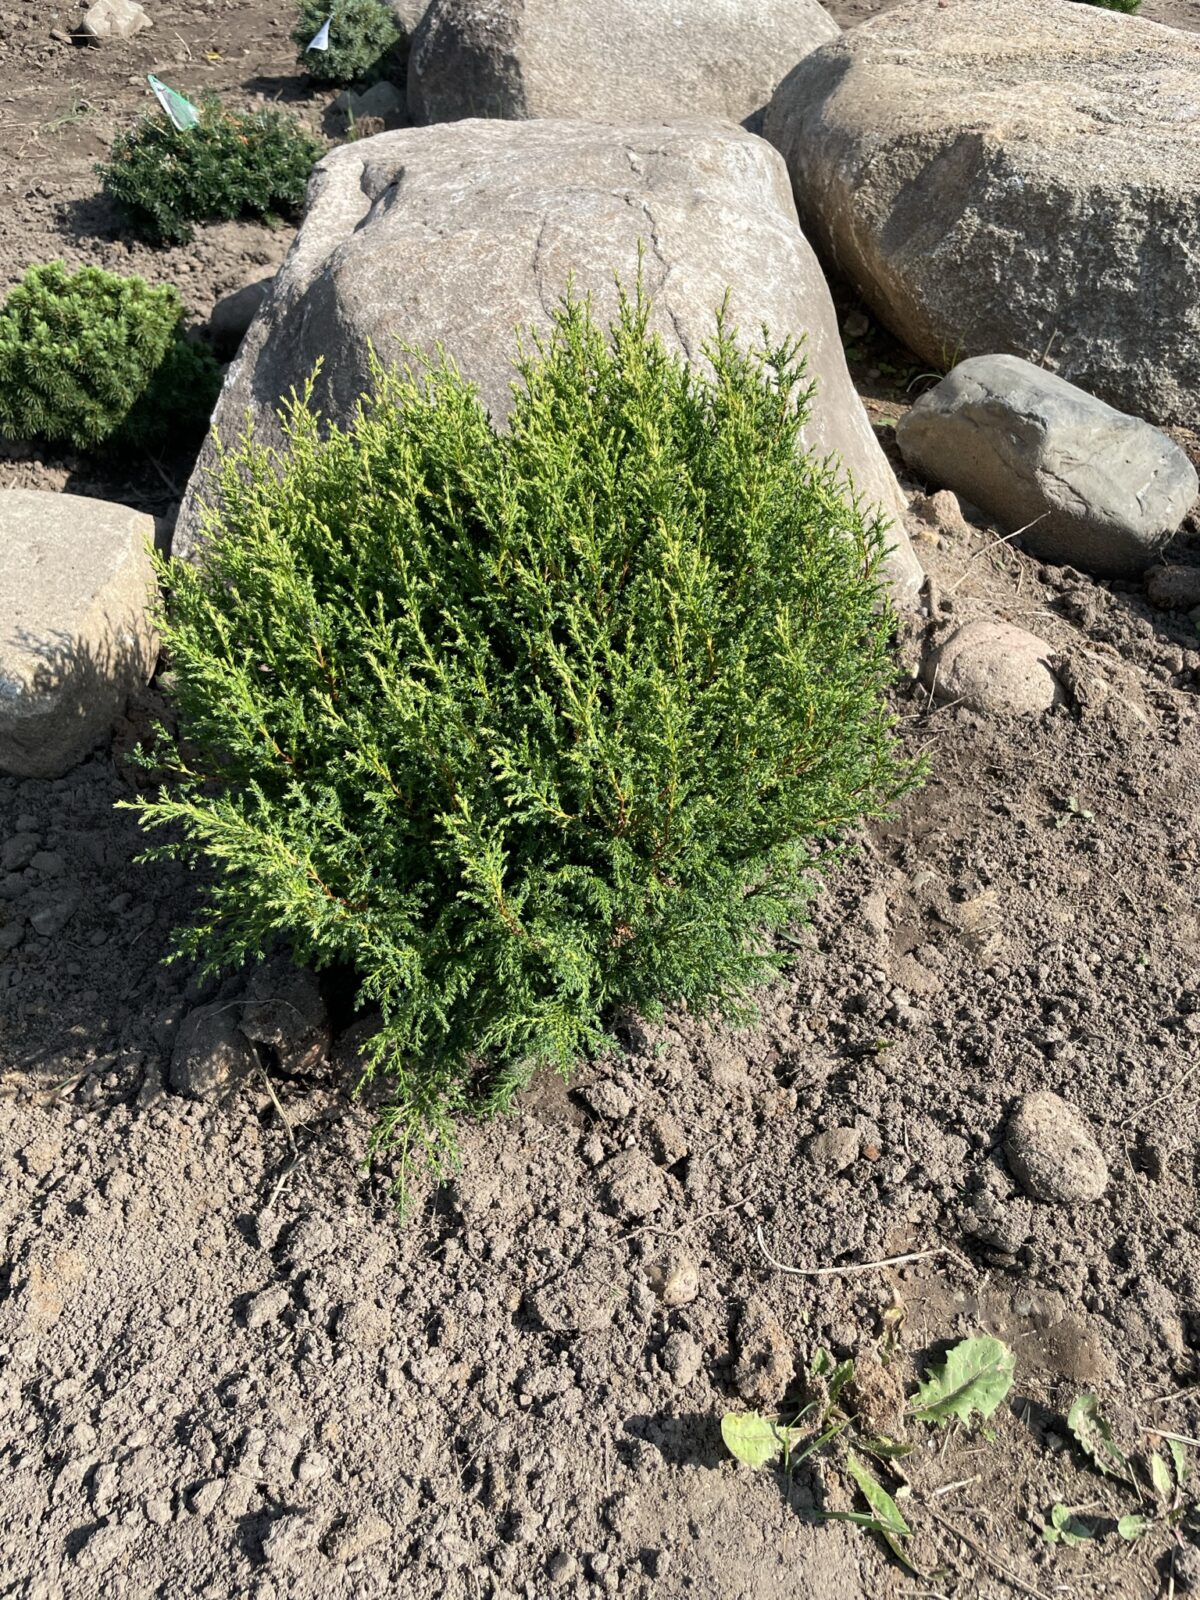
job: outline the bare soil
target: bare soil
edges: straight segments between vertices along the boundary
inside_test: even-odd
[[[821,888],[791,976],[764,994],[754,1027],[629,1023],[612,1057],[534,1085],[513,1117],[463,1131],[463,1168],[452,1183],[419,1187],[407,1221],[392,1210],[388,1169],[362,1170],[372,1108],[350,1097],[367,1019],[329,989],[339,1035],[328,1066],[302,1072],[284,1056],[218,1103],[188,1102],[162,1086],[179,1021],[200,1001],[239,1007],[249,974],[216,987],[160,958],[195,889],[183,871],[137,865],[128,752],[155,706],[154,689],[88,763],[58,782],[0,780],[0,1450],[0,1595],[35,1600],[434,1596],[448,1600],[605,1594],[733,1600],[1160,1596],[1184,1592],[1190,1557],[1159,1533],[1126,1547],[1111,1529],[1129,1496],[1086,1468],[1066,1440],[1065,1408],[1092,1389],[1133,1444],[1155,1427],[1200,1438],[1200,1150],[1195,1095],[1200,1056],[1200,638],[1188,616],[1150,609],[1142,589],[1041,565],[979,523],[917,545],[934,582],[932,614],[904,629],[896,709],[931,775],[890,822],[863,835]],[[90,173],[115,128],[144,107],[147,69],[192,95],[210,85],[236,103],[283,98],[319,127],[330,97],[309,100],[294,67],[286,15],[258,0],[154,5],[155,29],[127,44],[85,50],[50,38],[75,12],[0,0],[0,100],[10,161],[0,176],[0,286],[56,255],[178,283],[199,319],[220,295],[280,260],[289,236],[245,225],[201,230],[193,246],[156,252],[122,240]],[[889,1432],[909,1434],[914,1578],[865,1532],[817,1516],[850,1505],[838,1476],[810,1463],[791,1479],[736,1466],[720,1444],[722,1411],[792,1400],[817,1345],[860,1360],[859,1406]],[[1000,615],[1047,639],[1071,688],[1070,704],[1021,723],[934,704],[912,676],[921,649],[954,621]],[[1027,1200],[1007,1170],[1002,1135],[1015,1098],[1050,1087],[1083,1112],[1111,1168],[1105,1198],[1071,1207]],[[903,1397],[948,1341],[986,1329],[1016,1350],[1017,1380],[994,1434],[926,1434],[903,1418]],[[190,463],[57,457],[12,449],[0,462],[0,482],[106,494],[169,519]],[[922,383],[912,356],[856,318],[847,336],[856,379],[883,438]],[[1039,1531],[1054,1501],[1084,1508],[1103,1534],[1090,1548],[1049,1548]],[[1198,0],[1146,0],[1145,16],[1195,26]],[[660,1295],[663,1266],[698,1279],[696,1297],[669,1305]],[[1200,566],[1200,528],[1189,522],[1169,558]],[[862,1264],[926,1250],[941,1252],[895,1270]],[[843,23],[877,6],[833,5]]]

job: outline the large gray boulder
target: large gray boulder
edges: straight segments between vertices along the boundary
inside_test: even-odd
[[[852,279],[881,320],[927,362],[943,369],[963,357],[999,350],[1040,361],[1116,406],[1157,422],[1197,424],[1200,410],[1200,37],[1069,0],[906,0],[804,59],[779,88],[762,129],[788,160],[803,225],[818,248]]]
[[[476,116],[509,119],[560,117],[619,123],[654,118],[711,116],[755,125],[778,84],[800,58],[840,33],[837,25],[816,0],[432,0],[412,43],[408,80],[409,111],[416,122],[436,122]]]
[[[149,613],[156,589],[149,549],[155,535],[154,519],[119,504],[81,496],[11,488],[0,495],[0,771],[24,777],[59,777],[84,758],[120,713],[129,692],[150,680],[158,649]]]
[[[1177,530],[1200,490],[1196,470],[1181,447],[1147,422],[1118,411],[1058,377],[1014,356],[982,356],[965,361],[919,400],[897,426],[897,443],[909,467],[932,483],[953,490],[1013,532],[1021,528],[1024,546],[1039,558],[1102,576],[1125,576],[1142,572]]]
[[[837,454],[861,496],[894,521],[890,576],[899,601],[911,603],[922,577],[902,527],[905,502],[848,376],[826,280],[798,227],[783,162],[764,142],[731,127],[702,124],[617,128],[565,123],[472,121],[388,133],[335,150],[316,167],[305,222],[228,375],[213,424],[226,440],[239,433],[248,413],[266,443],[280,438],[274,409],[322,361],[314,398],[328,418],[347,420],[370,379],[371,346],[385,359],[402,360],[401,345],[446,346],[499,422],[510,407],[516,329],[544,330],[573,273],[576,290],[591,293],[601,319],[616,311],[615,271],[632,285],[644,242],[646,287],[654,299],[654,325],[670,347],[697,361],[728,289],[733,322],[755,341],[764,322],[774,335],[806,334],[810,370],[820,385],[804,442],[821,455]],[[175,554],[187,556],[196,546],[204,482],[214,454],[210,438],[188,489],[176,529]]]

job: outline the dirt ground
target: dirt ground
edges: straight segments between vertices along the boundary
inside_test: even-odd
[[[677,1015],[654,1027],[630,1023],[612,1057],[534,1086],[510,1119],[464,1130],[461,1174],[421,1188],[404,1223],[391,1208],[388,1171],[362,1169],[372,1111],[349,1097],[365,1027],[330,990],[340,1032],[328,1066],[299,1068],[286,1052],[220,1104],[187,1101],[162,1087],[179,1022],[200,1001],[239,1008],[248,974],[216,987],[160,960],[194,890],[183,871],[137,865],[128,753],[155,699],[151,690],[108,748],[62,780],[0,783],[0,1597],[479,1600],[603,1594],[671,1600],[1145,1597],[1185,1592],[1189,1558],[1163,1535],[1051,1549],[1039,1531],[1055,1501],[1110,1528],[1129,1496],[1085,1466],[1066,1440],[1065,1409],[1090,1389],[1133,1444],[1154,1428],[1200,1438],[1200,1157],[1194,1094],[1200,1062],[1200,637],[1187,615],[1150,609],[1140,584],[1102,583],[1036,562],[981,525],[928,535],[917,548],[936,585],[936,609],[899,640],[909,675],[929,638],[976,613],[1006,617],[1048,641],[1073,692],[1043,720],[1010,721],[934,704],[910,675],[895,691],[906,742],[928,756],[930,780],[849,854],[821,890],[790,976],[761,997],[761,1020],[740,1032]],[[308,99],[294,67],[286,15],[258,0],[153,5],[155,28],[129,44],[87,50],[53,40],[74,11],[0,0],[0,289],[32,262],[59,256],[178,283],[198,320],[225,291],[274,267],[290,238],[253,225],[201,229],[192,246],[157,252],[123,241],[90,172],[115,129],[146,105],[146,70],[191,94],[210,86],[237,103],[284,99],[319,128],[331,97]],[[905,1464],[915,1577],[865,1532],[815,1515],[850,1507],[839,1478],[811,1462],[790,1479],[737,1466],[721,1446],[721,1412],[780,1402],[819,1345],[860,1362],[859,1405],[918,1445]],[[1073,1207],[1029,1201],[1011,1177],[1001,1146],[1014,1098],[1035,1087],[1055,1090],[1085,1115],[1110,1167],[1105,1198]],[[903,1396],[947,1342],[984,1329],[1016,1351],[1016,1383],[993,1431],[924,1433],[902,1417]],[[8,449],[0,481],[122,498],[169,520],[189,462],[149,459],[133,468]],[[916,363],[875,328],[852,319],[852,368],[882,437],[912,399]],[[1200,26],[1200,0],[1146,0],[1145,16]],[[1169,557],[1200,566],[1200,528],[1191,521]],[[886,1256],[937,1251],[904,1268],[861,1268]],[[830,8],[847,24],[879,7],[848,0]]]

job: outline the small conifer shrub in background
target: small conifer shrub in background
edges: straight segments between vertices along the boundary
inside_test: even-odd
[[[203,433],[220,387],[220,370],[211,353],[186,341],[181,330],[184,309],[177,291],[169,286],[150,287],[139,276],[123,277],[87,266],[71,275],[61,261],[30,267],[0,307],[0,436],[43,440],[87,450],[115,438],[152,447],[167,439]]]
[[[1083,3],[1087,3],[1125,14],[1134,14],[1139,10],[1142,0],[1083,0]]]
[[[242,113],[224,109],[216,98],[208,95],[201,104],[199,125],[179,132],[162,111],[143,116],[129,132],[116,136],[107,162],[96,167],[104,188],[135,231],[155,244],[180,244],[192,239],[195,223],[298,213],[302,207],[309,175],[325,148],[290,115],[271,109]]]
[[[639,288],[605,335],[584,302],[565,300],[548,337],[523,353],[508,432],[497,432],[476,393],[444,362],[401,375],[380,367],[351,424],[322,433],[309,391],[291,403],[278,456],[248,436],[222,456],[200,564],[162,566],[169,601],[163,627],[186,750],[156,798],[137,802],[145,827],[169,826],[175,838],[149,852],[207,861],[212,880],[205,909],[177,946],[217,969],[244,964],[282,938],[301,962],[350,964],[381,1015],[367,1073],[390,1076],[392,1097],[375,1144],[436,1167],[453,1158],[455,1114],[501,1108],[539,1064],[563,1069],[600,1042],[616,1007],[653,1015],[662,1001],[728,1012],[779,965],[769,934],[802,912],[817,859],[840,829],[883,811],[908,781],[886,705],[890,620],[880,585],[885,532],[845,498],[829,469],[797,451],[809,396],[796,343],[747,354],[721,317],[702,375],[647,335],[648,306]]]
[[[385,74],[393,60],[398,63],[404,34],[386,0],[300,0],[292,38],[298,47],[298,62],[308,75],[322,82],[345,84],[375,78]],[[327,20],[330,24],[327,49],[323,50],[308,49],[309,45]]]

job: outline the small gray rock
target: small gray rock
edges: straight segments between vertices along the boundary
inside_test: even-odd
[[[897,443],[908,465],[922,476],[962,494],[1012,533],[1019,529],[1026,548],[1040,558],[1102,576],[1124,576],[1142,572],[1174,534],[1200,491],[1196,470],[1181,447],[1149,423],[1119,411],[1055,375],[1012,355],[987,355],[964,361],[918,401],[896,427]]]
[[[964,1219],[964,1230],[983,1244],[1005,1255],[1014,1256],[1030,1236],[1032,1229],[1032,1210],[1028,1201],[1020,1198],[1004,1199],[990,1190],[982,1190],[967,1203]]]
[[[330,1535],[326,1547],[330,1559],[342,1564],[353,1561],[367,1550],[390,1539],[393,1533],[391,1526],[381,1515],[369,1510],[361,1514],[350,1518]]]
[[[670,1307],[678,1307],[693,1302],[698,1296],[700,1284],[699,1268],[691,1258],[674,1249],[650,1262],[646,1270],[646,1278],[651,1288],[663,1303]]]
[[[176,1092],[193,1098],[202,1099],[214,1095],[252,1072],[258,1062],[251,1045],[236,1025],[236,1009],[222,1004],[199,1006],[186,1017],[179,1029],[172,1052],[168,1075],[169,1086]]]
[[[270,1047],[277,1053],[280,1067],[288,1073],[302,1074],[319,1070],[328,1058],[332,1037],[331,1025],[317,979],[309,970],[295,968],[281,959],[272,959],[258,968],[248,986],[240,1024],[241,1033],[253,1043]]]
[[[580,1570],[576,1558],[568,1552],[560,1551],[551,1555],[546,1562],[546,1570],[549,1581],[557,1587],[572,1582]]]
[[[37,933],[45,938],[55,937],[64,929],[74,916],[81,902],[81,892],[77,886],[73,885],[43,896],[29,912],[29,922]]]
[[[1177,1587],[1189,1593],[1200,1594],[1200,1545],[1188,1542],[1176,1548],[1174,1558],[1174,1576]]]
[[[690,1333],[676,1332],[668,1337],[660,1355],[660,1363],[671,1378],[676,1387],[683,1388],[688,1386],[696,1376],[702,1365],[703,1355],[700,1345]]]
[[[27,867],[39,849],[41,841],[40,835],[33,832],[18,832],[8,837],[0,851],[0,864],[5,872],[18,872]]]
[[[1108,1166],[1081,1114],[1051,1091],[1039,1091],[1022,1096],[1007,1123],[1005,1151],[1009,1167],[1032,1198],[1051,1203],[1072,1204],[1098,1200],[1106,1191],[1109,1180]]]
[[[629,1115],[633,1107],[633,1099],[621,1086],[611,1080],[600,1080],[581,1089],[580,1096],[596,1116],[608,1119],[619,1120]]]
[[[248,1329],[254,1330],[279,1319],[291,1304],[291,1297],[285,1285],[277,1284],[265,1289],[252,1297],[246,1308],[245,1317],[245,1324]]]
[[[980,618],[962,625],[924,660],[921,673],[922,681],[939,700],[957,702],[984,714],[1031,715],[1043,713],[1063,699],[1061,685],[1050,665],[1048,645],[1027,631],[993,619]]]
[[[743,1303],[739,1311],[735,1336],[734,1379],[738,1394],[750,1405],[777,1404],[794,1376],[795,1369],[791,1347],[783,1330],[772,1312],[758,1300],[750,1300]]]
[[[314,1520],[306,1511],[286,1513],[272,1522],[262,1541],[264,1558],[271,1567],[287,1571],[311,1565],[313,1550],[316,1544],[317,1529]]]
[[[78,26],[79,33],[98,42],[112,38],[127,39],[144,29],[152,26],[152,20],[141,5],[134,0],[96,0],[85,13]]]
[[[20,920],[11,920],[0,925],[0,951],[10,951],[16,949],[23,942],[25,935],[25,923]]]
[[[226,1485],[224,1478],[212,1478],[200,1484],[193,1489],[189,1497],[190,1506],[194,1513],[202,1517],[210,1515],[215,1509],[223,1494]]]
[[[603,1196],[608,1209],[635,1221],[642,1221],[654,1215],[667,1200],[667,1183],[662,1172],[642,1150],[632,1149],[619,1152],[604,1163],[599,1170]]]
[[[382,79],[361,92],[348,89],[342,91],[333,102],[333,109],[341,113],[348,121],[360,122],[366,118],[381,118],[385,123],[394,126],[403,118],[406,108],[406,97],[394,84]]]
[[[828,1172],[839,1173],[848,1168],[858,1157],[861,1145],[861,1137],[858,1131],[851,1127],[836,1127],[816,1134],[807,1141],[804,1148],[808,1157]]]

